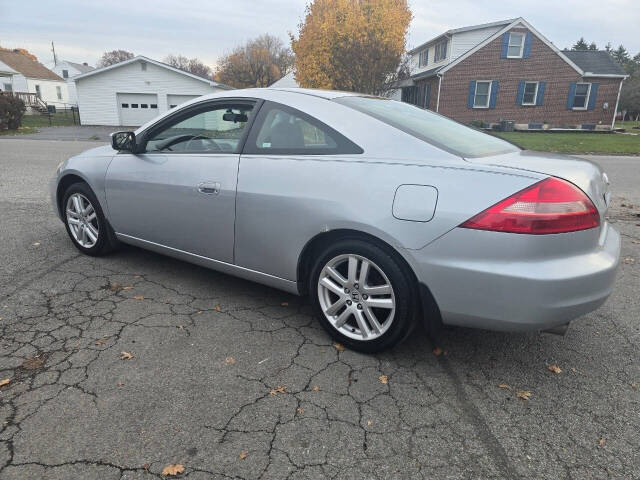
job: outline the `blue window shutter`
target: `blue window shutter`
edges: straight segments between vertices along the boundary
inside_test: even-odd
[[[519,83],[516,100],[516,105],[522,105],[525,87],[525,83],[526,82],[522,81]]]
[[[570,84],[568,97],[567,102],[567,109],[570,110],[573,108],[574,99],[575,95],[576,88],[576,84],[575,82],[571,82]]]
[[[498,81],[492,81],[491,88],[490,101],[489,108],[493,110],[496,106],[497,96],[498,91],[499,83]]]
[[[523,53],[523,58],[530,58],[532,39],[532,34],[531,32],[527,32],[525,38],[524,48]]]
[[[538,91],[536,100],[536,104],[537,106],[541,106],[543,105],[545,89],[546,87],[546,82],[539,82],[538,87]]]
[[[501,54],[501,58],[507,58],[509,40],[510,36],[509,32],[507,32],[503,34],[502,39]]]
[[[430,82],[427,86],[426,97],[425,104],[425,108],[429,108],[430,104],[431,85]]]
[[[469,85],[468,102],[468,108],[473,108],[476,85],[476,81],[470,81]]]
[[[599,83],[595,82],[591,84],[590,94],[588,104],[588,110],[594,110],[595,108],[596,99]]]

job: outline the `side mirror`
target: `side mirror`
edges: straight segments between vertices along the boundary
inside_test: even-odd
[[[121,151],[125,151],[135,153],[136,147],[136,140],[135,133],[130,131],[123,131],[119,132],[115,132],[111,134],[111,145],[114,150]]]

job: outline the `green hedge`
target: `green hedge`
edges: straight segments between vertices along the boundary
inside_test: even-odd
[[[22,100],[11,95],[0,94],[0,130],[14,130],[21,126],[23,117],[26,110],[26,108]]]

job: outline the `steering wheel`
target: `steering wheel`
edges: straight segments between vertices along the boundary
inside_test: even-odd
[[[207,149],[210,150],[221,151],[221,149],[216,142],[212,139],[201,134],[197,134],[197,135],[192,136],[187,142],[185,146],[185,150],[189,150],[190,145],[194,140],[199,139],[206,141],[209,145],[215,147],[212,149]]]

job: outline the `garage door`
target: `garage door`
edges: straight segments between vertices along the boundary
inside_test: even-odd
[[[198,97],[198,95],[176,95],[171,94],[167,95],[168,106],[169,108],[173,108],[177,106],[190,100]]]
[[[139,126],[159,115],[157,95],[153,94],[118,93],[117,98],[120,115],[120,125],[127,126]]]

